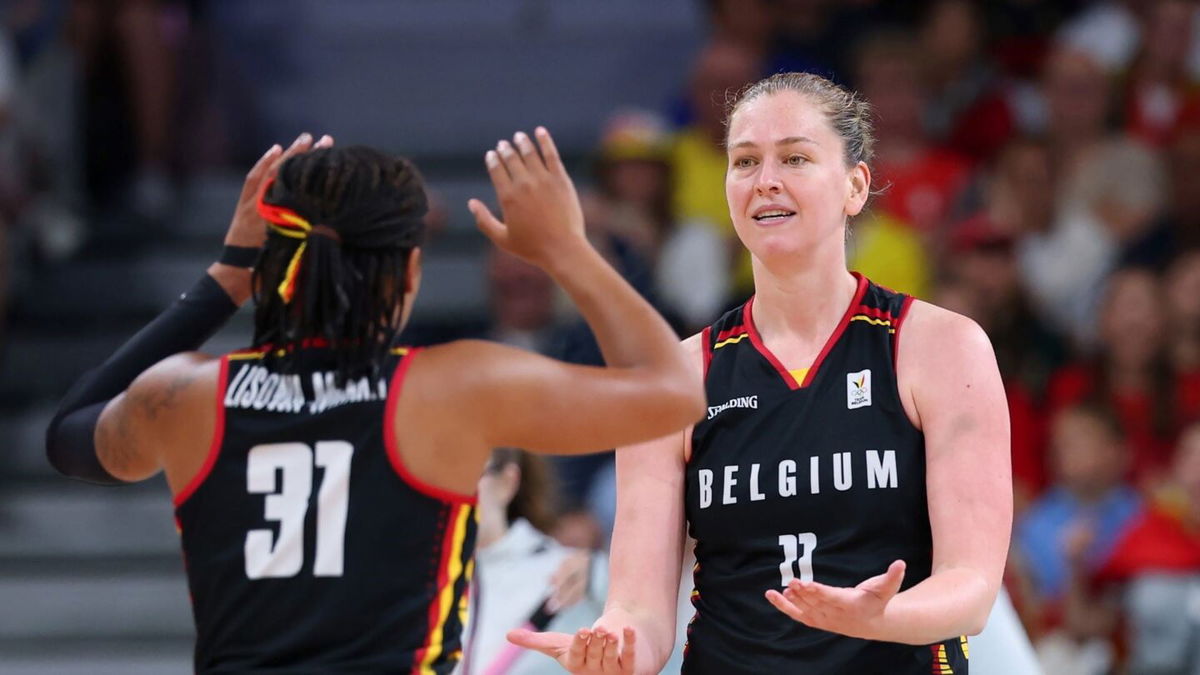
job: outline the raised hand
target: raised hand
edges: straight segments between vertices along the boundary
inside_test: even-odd
[[[582,628],[573,635],[548,632],[540,633],[522,629],[510,631],[506,637],[511,643],[524,648],[536,650],[556,660],[568,672],[579,675],[634,675],[636,632],[632,627],[625,627],[620,634],[602,627]]]
[[[292,156],[315,149],[332,147],[334,140],[327,134],[314,144],[312,135],[303,132],[285,151],[278,145],[272,146],[255,164],[247,174],[228,230],[224,241],[226,245],[250,247],[257,248],[263,246],[266,240],[267,224],[258,214],[256,204],[264,188],[276,174],[281,164]]]
[[[485,155],[486,166],[497,195],[503,220],[498,220],[480,199],[470,199],[468,205],[480,230],[499,247],[543,268],[553,262],[572,247],[586,246],[582,210],[573,184],[567,174],[552,138],[544,127],[536,129],[537,147],[525,132],[516,132],[511,143],[505,139]]]
[[[898,560],[891,564],[885,573],[868,579],[852,588],[833,587],[821,583],[792,580],[782,594],[774,589],[766,591],[766,599],[780,611],[795,620],[811,627],[862,639],[876,639],[880,632],[884,609],[899,590],[904,577],[906,564]]]

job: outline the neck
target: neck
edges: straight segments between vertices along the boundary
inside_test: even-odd
[[[755,285],[755,297],[752,309],[753,323],[765,341],[794,340],[804,345],[816,344],[818,348],[831,333],[844,314],[856,291],[857,280],[846,270],[844,248],[839,241],[835,251],[813,250],[802,264],[787,265],[783,271],[769,269],[757,259],[753,261]]]

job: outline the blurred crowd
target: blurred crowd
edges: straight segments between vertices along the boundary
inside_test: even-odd
[[[1007,586],[1049,673],[1200,673],[1200,6],[1188,0],[926,0],[696,0],[710,28],[705,43],[659,110],[614,109],[579,180],[591,238],[685,336],[745,299],[750,287],[748,259],[733,234],[724,197],[725,104],[740,87],[781,69],[822,73],[858,91],[875,107],[877,140],[870,211],[852,222],[847,244],[851,267],[885,285],[968,315],[987,329],[999,358],[1012,420],[1016,519]],[[170,210],[178,179],[192,163],[219,160],[219,151],[168,143],[168,126],[189,96],[180,77],[203,4],[149,0],[9,0],[0,40],[0,317],[15,251],[68,258],[80,244],[85,216],[115,199],[150,221]],[[550,473],[505,454],[483,479],[505,515],[481,542],[480,573],[486,579],[490,558],[555,555],[542,574],[517,575],[511,584],[561,586],[596,566],[553,547],[603,550],[613,522],[614,482],[611,456],[555,461]],[[494,251],[486,258],[490,314],[484,336],[581,363],[598,362],[600,353],[583,323],[568,313],[547,276],[519,260]],[[524,471],[538,476],[540,506],[510,507]],[[210,132],[224,128],[199,105],[189,128]],[[594,602],[603,595],[576,588],[560,602]]]

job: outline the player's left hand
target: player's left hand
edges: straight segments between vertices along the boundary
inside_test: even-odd
[[[783,593],[772,589],[766,592],[766,599],[780,611],[795,620],[811,627],[857,638],[874,639],[880,632],[884,609],[899,590],[904,577],[906,564],[898,560],[891,564],[885,573],[868,579],[852,588],[836,587],[814,582],[791,581]]]

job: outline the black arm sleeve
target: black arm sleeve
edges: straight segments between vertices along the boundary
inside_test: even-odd
[[[111,485],[124,483],[104,470],[95,453],[94,435],[100,414],[107,403],[127,388],[137,376],[161,360],[174,354],[197,349],[236,312],[237,306],[215,279],[206,273],[198,283],[123,345],[102,365],[84,375],[66,394],[48,428],[46,439],[47,456],[51,464],[64,475],[100,484]]]

